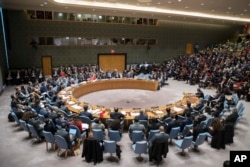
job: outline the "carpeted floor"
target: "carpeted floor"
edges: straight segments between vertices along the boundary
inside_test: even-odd
[[[28,138],[28,133],[20,129],[20,127],[15,123],[11,123],[6,120],[10,109],[10,96],[14,91],[14,87],[7,87],[0,97],[0,167],[52,167],[56,166],[65,167],[73,166],[71,167],[93,166],[93,163],[86,163],[84,159],[81,155],[75,156],[70,156],[66,159],[57,155],[54,151],[46,151],[45,142],[41,143],[37,143],[35,138]],[[181,150],[174,145],[169,145],[169,152],[166,159],[164,159],[160,166],[176,167],[182,166],[189,167],[222,167],[223,161],[229,159],[229,154],[230,150],[250,150],[250,146],[249,137],[250,139],[249,124],[250,115],[249,111],[250,103],[243,100],[241,100],[245,106],[245,114],[235,129],[234,143],[230,145],[227,145],[225,149],[216,150],[210,147],[210,140],[199,147],[199,152],[195,152],[192,148],[185,150],[186,156],[180,155]],[[109,107],[119,107],[130,108],[139,107],[144,108],[172,103],[179,100],[183,97],[183,92],[196,92],[197,85],[193,86],[186,84],[182,81],[177,81],[170,78],[168,82],[170,85],[165,86],[159,91],[154,92],[138,90],[116,90],[102,91],[86,95],[79,99],[93,104],[102,105]],[[112,162],[108,161],[109,153],[104,153],[104,161],[96,166],[108,167],[109,166],[127,166],[131,167],[140,166],[153,166],[148,160],[148,155],[142,154],[143,160],[139,162],[137,158],[138,155],[133,152],[129,138],[127,133],[124,133],[122,139],[119,143],[122,151],[121,156],[121,160]],[[203,90],[205,94],[213,94],[215,90],[211,89]]]

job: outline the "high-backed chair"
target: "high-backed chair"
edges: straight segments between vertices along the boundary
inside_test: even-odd
[[[27,125],[30,131],[32,136],[34,137],[39,141],[41,141],[41,137],[37,131],[34,127],[34,126],[28,123]]]
[[[45,138],[46,144],[46,149],[48,152],[48,143],[51,143],[51,145],[53,149],[53,151],[55,151],[55,147],[56,143],[54,135],[50,132],[48,131],[43,130],[43,134]]]
[[[144,139],[144,135],[143,131],[132,131],[131,137],[131,141],[134,143],[136,143],[138,141],[142,141]]]
[[[184,139],[177,140],[176,139],[175,144],[178,148],[182,149],[182,155],[185,155],[184,150],[190,147],[192,143],[193,136],[186,136],[188,137],[184,137]]]
[[[16,112],[11,112],[12,117],[16,120],[14,121],[19,125],[20,125],[20,121],[15,113]]]
[[[182,132],[179,133],[180,137],[182,138],[186,137],[186,134],[187,136],[190,130],[193,126],[193,124],[188,124],[190,125],[185,125]]]
[[[207,136],[207,132],[205,132],[203,133],[198,134],[198,135],[195,141],[192,141],[192,144],[196,150],[200,144],[201,145],[204,143]]]
[[[146,154],[149,152],[147,150],[148,146],[147,141],[140,141],[136,142],[136,143],[132,145],[132,150],[133,148],[134,153],[139,154],[139,155],[138,159],[141,160],[142,160],[141,154]]]
[[[121,140],[121,132],[118,130],[113,130],[109,129],[108,132],[109,139],[113,141],[118,142]]]
[[[19,122],[20,120],[20,125],[24,131],[28,132],[29,136],[30,137],[31,137],[31,133],[28,127],[26,122],[24,120],[20,119]]]
[[[89,128],[91,127],[92,121],[86,116],[84,116],[82,115],[78,117],[81,119],[82,123],[87,124],[88,124]]]
[[[158,128],[157,130],[151,130],[148,132],[148,136],[147,141],[149,141],[154,135],[155,134],[160,132]]]
[[[93,137],[99,141],[103,141],[105,138],[104,133],[102,129],[92,129]]]
[[[114,153],[117,153],[116,142],[114,141],[108,140],[104,140],[103,144],[104,148],[104,153],[110,153],[110,158],[112,158]],[[119,158],[121,157],[119,156],[118,156]]]
[[[169,134],[169,143],[172,143],[172,139],[178,138],[178,135],[180,131],[180,127],[176,127],[172,128]]]
[[[70,149],[66,140],[62,136],[58,135],[54,135],[56,144],[58,148],[57,151],[58,149],[58,154],[59,156],[60,152],[62,149],[65,150],[65,159],[67,157],[68,153],[68,152]]]

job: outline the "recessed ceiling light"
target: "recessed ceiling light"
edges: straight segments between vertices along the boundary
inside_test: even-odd
[[[183,0],[178,0],[178,2],[181,2]]]
[[[203,3],[199,4],[202,6],[205,4]]]
[[[247,9],[244,9],[244,12],[247,12]]]
[[[228,7],[229,10],[233,9],[231,8],[233,7]]]
[[[157,4],[160,5],[162,3],[158,2]]]
[[[43,3],[46,5],[49,3],[45,2]]]
[[[186,9],[190,7],[186,6],[185,9],[186,7]]]
[[[41,7],[45,6],[43,5],[45,4],[40,4]]]
[[[173,2],[169,1],[167,2],[170,4]]]

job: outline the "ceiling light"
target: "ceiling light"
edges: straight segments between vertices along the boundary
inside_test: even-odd
[[[125,9],[129,11],[133,11],[150,12],[156,13],[167,14],[182,15],[198,17],[203,18],[209,18],[221,20],[237,21],[244,22],[250,22],[250,19],[248,18],[243,18],[235,16],[236,17],[231,17],[224,15],[219,15],[203,13],[195,12],[191,12],[175,10],[165,9],[154,7],[141,7],[133,5],[124,4],[116,3],[117,4],[112,3],[98,2],[93,2],[81,0],[82,1],[76,0],[70,0],[72,1],[64,0],[53,0],[55,3],[64,4],[74,5],[92,7],[97,7],[111,9],[109,8],[116,9],[120,9],[124,10]],[[229,9],[232,9],[230,6]],[[214,11],[215,10],[211,11],[214,12]]]

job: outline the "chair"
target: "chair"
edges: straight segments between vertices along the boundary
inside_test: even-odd
[[[80,115],[82,116],[79,116],[79,117],[81,120],[83,124],[88,124],[88,126],[89,128],[87,129],[90,129],[92,122],[88,117],[84,116]]]
[[[147,154],[147,150],[148,146],[146,141],[140,141],[136,142],[136,143],[132,145],[132,150],[133,148],[134,153],[139,154],[139,155],[138,159],[141,160],[142,160],[141,154]]]
[[[174,127],[176,128],[172,128],[169,134],[169,139],[170,139],[169,143],[172,143],[172,139],[177,138],[180,131],[180,127]]]
[[[213,121],[214,117],[211,117],[207,119],[206,126],[207,128],[210,127]]]
[[[20,120],[20,125],[24,131],[28,132],[29,136],[31,136],[31,133],[28,127],[26,122],[24,120],[20,119],[19,122]]]
[[[182,137],[181,138],[187,137],[186,136],[186,134],[187,136],[190,130],[193,126],[193,124],[188,124],[190,125],[185,125],[185,128],[184,126],[183,131],[178,134]]]
[[[204,143],[207,136],[207,132],[203,132],[205,133],[199,133],[199,134],[196,139],[195,141],[192,141],[192,145],[193,145],[195,149],[197,149],[199,145],[203,144]]]
[[[158,128],[157,130],[150,130],[148,133],[148,137],[147,141],[149,141],[154,135],[155,134],[160,132]]]
[[[118,130],[108,130],[108,135],[110,140],[117,142],[119,142],[121,139],[121,132]]]
[[[53,149],[54,152],[55,150],[55,146],[56,144],[54,135],[50,132],[48,131],[43,130],[44,138],[45,136],[46,145],[46,149],[48,152],[48,143],[51,143],[51,145]]]
[[[238,124],[242,117],[242,115],[238,116],[238,117],[234,123],[234,128],[236,128]]]
[[[114,156],[111,154],[116,153],[116,142],[114,141],[108,140],[104,140],[103,144],[104,148],[104,153],[110,153],[110,158]]]
[[[34,126],[28,123],[27,125],[29,130],[30,130],[32,136],[34,137],[39,141],[41,141],[41,137],[37,131],[34,127]]]
[[[12,117],[14,118],[16,123],[19,125],[20,125],[20,121],[17,116],[14,112],[11,112]]]
[[[188,137],[184,137],[184,139],[177,140],[176,139],[175,144],[178,148],[182,149],[182,155],[185,155],[184,150],[190,147],[192,143],[193,136],[186,136]]]
[[[38,114],[38,118],[40,122],[44,123],[45,122],[45,118],[44,115]]]
[[[144,135],[143,131],[138,131],[134,130],[136,131],[132,131],[131,137],[131,141],[134,143],[136,143],[138,141],[142,141],[144,139]]]
[[[67,157],[68,153],[68,152],[70,149],[68,146],[68,144],[66,140],[62,136],[58,135],[54,135],[55,138],[55,142],[58,147],[58,156],[62,148],[63,149],[65,150],[65,159]]]
[[[104,134],[104,133],[102,129],[92,129],[93,137],[94,138],[98,140],[99,141],[103,141],[105,137]]]

